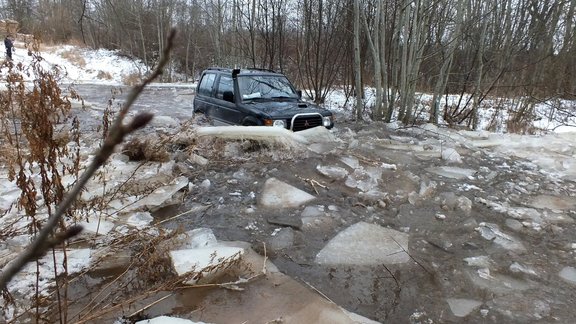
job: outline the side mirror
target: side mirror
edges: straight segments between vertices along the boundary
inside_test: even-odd
[[[303,98],[302,97],[302,90],[297,90],[296,92],[298,96],[299,99]]]
[[[223,94],[223,100],[230,102],[234,102],[234,95],[232,91],[225,91]]]

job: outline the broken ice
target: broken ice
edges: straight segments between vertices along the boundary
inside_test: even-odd
[[[490,240],[506,249],[511,250],[526,250],[522,243],[515,238],[501,231],[497,224],[487,223],[482,222],[476,229],[481,235],[481,236],[487,240]]]
[[[565,267],[561,270],[559,274],[561,278],[573,284],[576,284],[576,269],[568,266],[569,267]]]
[[[200,279],[205,278],[209,279],[218,275],[224,270],[228,268],[233,262],[239,259],[244,252],[242,248],[222,246],[212,246],[208,247],[170,251],[173,267],[177,274],[181,276],[189,273],[194,275],[185,284],[194,284]]]
[[[482,302],[475,300],[470,299],[466,299],[448,298],[447,301],[453,314],[458,317],[464,317],[471,313],[475,309],[482,305]]]
[[[427,167],[426,171],[442,176],[449,178],[456,179],[460,179],[471,178],[476,172],[476,170],[445,166],[440,166],[442,167],[428,168]]]
[[[382,227],[378,225],[359,222],[349,227],[338,234],[316,255],[316,263],[330,265],[335,264],[358,265],[387,264],[396,264],[408,262],[411,258],[408,254],[408,234]]]
[[[315,197],[295,187],[274,178],[270,178],[265,182],[263,192],[260,199],[260,204],[265,207],[276,208],[293,208],[298,207],[316,198]]]

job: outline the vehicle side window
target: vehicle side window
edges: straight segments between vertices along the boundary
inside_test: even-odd
[[[225,91],[233,92],[233,81],[231,77],[222,75],[219,80],[216,96],[219,99],[224,99],[223,95]]]
[[[206,73],[202,78],[198,87],[198,94],[201,95],[211,96],[214,83],[216,75],[212,73]]]

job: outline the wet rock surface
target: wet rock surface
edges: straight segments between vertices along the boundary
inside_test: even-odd
[[[298,299],[303,290],[292,281],[312,287],[340,307],[375,321],[386,323],[571,323],[576,313],[573,306],[576,302],[576,217],[574,172],[569,164],[550,166],[537,154],[509,154],[500,150],[493,138],[483,133],[451,131],[428,125],[402,129],[382,124],[358,125],[341,119],[323,143],[321,136],[307,149],[281,153],[282,147],[237,144],[203,147],[201,141],[195,144],[193,163],[184,162],[177,170],[189,180],[186,193],[173,208],[156,210],[151,216],[165,228],[210,228],[218,241],[242,241],[275,264],[282,275],[269,279],[278,282],[277,293]],[[170,304],[160,304],[148,310],[150,315],[174,314],[199,321],[204,319],[194,311],[213,302],[228,307],[238,300],[249,301],[250,294],[221,292],[216,295],[186,292]],[[173,114],[158,107],[156,113],[170,116],[183,123],[190,120],[192,95],[176,93],[169,101],[178,104]],[[345,262],[325,262],[328,249],[331,256],[343,257],[350,252]],[[206,125],[206,121],[194,116],[190,128]],[[249,291],[257,297],[260,283],[256,281]],[[368,232],[349,232],[360,223]],[[295,306],[290,318],[302,320]],[[376,255],[382,251],[395,262]],[[563,156],[567,160],[574,152],[574,147]],[[167,96],[161,89],[154,94]],[[183,188],[178,181],[172,188]],[[339,240],[348,235],[352,240]]]

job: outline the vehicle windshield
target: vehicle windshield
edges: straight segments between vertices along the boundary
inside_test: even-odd
[[[238,76],[238,84],[241,97],[243,101],[259,99],[280,99],[284,98],[297,99],[298,95],[297,94],[286,77],[278,75],[268,76],[256,75],[258,76],[245,75],[247,76]]]

